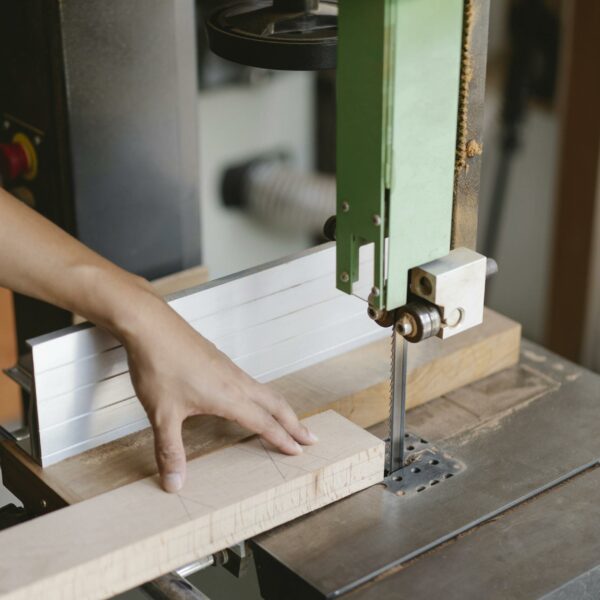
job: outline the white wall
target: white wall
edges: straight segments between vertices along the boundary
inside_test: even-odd
[[[307,169],[313,166],[314,99],[313,92],[314,78],[310,73],[279,72],[272,79],[249,85],[234,85],[200,93],[199,102],[200,184],[203,263],[208,266],[210,277],[217,278],[304,249],[310,245],[310,240],[304,235],[295,235],[272,228],[239,211],[221,206],[220,185],[224,168],[267,152],[284,150],[293,157],[296,165]]]
[[[538,342],[543,342],[547,305],[547,291],[549,283],[554,216],[555,174],[558,146],[558,124],[555,113],[533,107],[523,127],[523,142],[513,161],[506,193],[505,208],[498,240],[498,250],[495,258],[499,265],[499,273],[490,281],[487,305],[520,322],[526,337]],[[499,152],[497,144],[499,131],[500,89],[488,89],[485,110],[484,155],[482,173],[479,220],[479,238],[481,242],[487,223],[489,206]]]
[[[540,343],[544,341],[553,229],[556,179],[555,171],[559,145],[559,124],[555,111],[532,105],[522,126],[522,145],[514,157],[506,193],[505,208],[499,236],[496,259],[499,265],[499,272],[489,284],[489,292],[486,299],[489,306],[520,322],[525,336]],[[486,91],[484,130],[484,143],[479,216],[479,236],[480,248],[486,226],[499,151],[498,146],[503,77],[496,67],[507,54],[506,41],[507,30],[506,23],[508,4],[507,0],[492,0],[490,16],[488,79]]]

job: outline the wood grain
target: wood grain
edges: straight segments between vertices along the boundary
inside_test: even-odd
[[[6,289],[0,288],[0,369],[8,368],[14,366],[17,360],[17,348],[12,293]],[[0,372],[0,424],[9,422],[18,419],[21,411],[20,395],[19,386]]]
[[[93,599],[110,597],[204,556],[251,537],[376,483],[382,479],[385,447],[382,441],[332,411],[308,418],[306,422],[320,438],[319,443],[308,448],[299,456],[284,456],[267,447],[256,437],[190,462],[186,487],[178,494],[167,494],[161,491],[155,478],[144,479],[95,498],[44,516],[0,533],[0,597],[10,600],[38,598],[68,600]]]
[[[284,394],[299,415],[303,417],[333,409],[362,427],[368,427],[387,419],[389,412],[390,342],[382,340],[276,380],[271,385]],[[483,325],[444,341],[433,339],[409,347],[408,408],[414,407],[515,364],[518,360],[520,341],[520,325],[497,313],[486,309]],[[9,489],[22,489],[20,482],[27,473],[69,504],[76,503],[156,473],[152,432],[147,429],[42,469],[12,444],[2,446],[2,455],[10,454],[12,469],[5,471],[5,483]],[[190,419],[184,424],[183,432],[188,460],[235,443],[249,435],[247,431],[236,425],[214,417],[201,416]]]

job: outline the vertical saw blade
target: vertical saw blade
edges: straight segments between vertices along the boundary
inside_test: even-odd
[[[405,414],[406,408],[407,357],[407,343],[403,336],[396,332],[395,325],[392,329],[391,376],[390,396],[389,447],[386,469],[388,475],[400,469],[404,463]]]

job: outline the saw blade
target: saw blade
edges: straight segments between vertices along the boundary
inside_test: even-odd
[[[404,337],[396,332],[395,325],[392,329],[391,364],[390,393],[389,450],[387,457],[387,473],[391,474],[401,468],[404,463],[405,414],[406,408],[407,357],[407,343]]]

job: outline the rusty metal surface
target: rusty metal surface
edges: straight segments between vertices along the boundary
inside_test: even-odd
[[[463,53],[461,71],[461,94],[458,130],[451,245],[453,248],[462,246],[475,249],[477,237],[477,224],[478,202],[483,145],[483,122],[488,36],[488,27],[490,0],[465,0],[465,27],[463,35]]]

